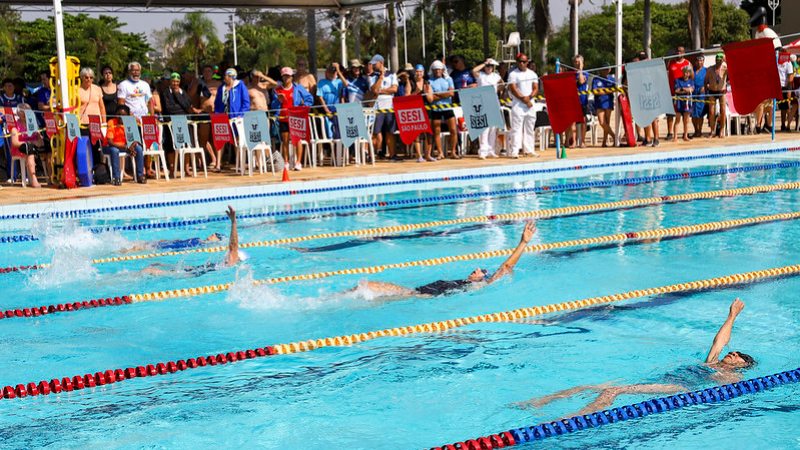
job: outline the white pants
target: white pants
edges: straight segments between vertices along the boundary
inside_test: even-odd
[[[495,152],[495,148],[497,135],[497,127],[490,127],[480,134],[479,139],[479,156],[485,157]]]
[[[514,106],[511,111],[511,115],[510,144],[508,150],[508,156],[513,157],[518,156],[520,149],[525,154],[534,154],[536,149],[535,144],[535,134],[536,110],[535,106],[530,109],[523,105],[518,106]]]

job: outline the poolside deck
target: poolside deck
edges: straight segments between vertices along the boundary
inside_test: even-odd
[[[12,185],[4,184],[0,194],[0,205],[24,204],[97,197],[127,196],[148,193],[162,193],[195,190],[212,190],[220,188],[282,183],[282,173],[247,176],[242,176],[228,169],[221,174],[209,173],[207,179],[200,177],[194,178],[163,180],[148,180],[146,186],[128,182],[119,187],[107,185],[69,190],[22,188],[19,183]],[[529,157],[517,159],[504,158],[481,160],[473,154],[459,160],[444,159],[434,163],[417,163],[415,159],[408,159],[401,163],[378,160],[375,165],[337,167],[324,166],[315,169],[305,168],[300,172],[290,171],[291,181],[317,180],[388,174],[422,173],[428,171],[510,165],[551,161],[556,159],[556,150],[550,147],[539,159]],[[662,140],[659,147],[613,148],[589,147],[585,149],[567,149],[568,159],[577,160],[588,157],[634,155],[720,146],[765,143],[770,141],[770,135],[762,134],[749,136],[733,136],[721,140],[702,138],[686,142],[666,142]],[[800,133],[776,133],[776,142],[800,142]]]

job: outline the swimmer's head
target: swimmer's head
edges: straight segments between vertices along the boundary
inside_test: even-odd
[[[753,357],[744,353],[740,352],[729,352],[724,356],[720,362],[725,365],[733,369],[746,369],[750,368],[755,365],[755,361]]]
[[[488,269],[481,268],[477,268],[475,271],[470,274],[467,280],[473,282],[489,281],[490,274]]]
[[[214,233],[209,236],[208,236],[206,240],[209,241],[222,241],[225,237],[223,234],[219,233]]]

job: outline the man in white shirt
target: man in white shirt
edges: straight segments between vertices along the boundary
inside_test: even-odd
[[[781,131],[789,131],[789,124],[791,117],[789,114],[791,108],[790,107],[791,92],[793,88],[794,72],[793,66],[790,60],[787,59],[785,62],[778,65],[778,70],[781,87],[783,94],[783,101],[778,104],[781,114]],[[783,48],[779,48],[778,51],[779,54],[783,52]]]
[[[502,94],[503,89],[502,80],[500,76],[495,70],[499,64],[496,60],[489,58],[484,62],[473,68],[473,75],[477,80],[478,87],[489,86],[494,86],[498,94]],[[497,135],[497,127],[490,127],[482,132],[479,138],[479,159],[485,159],[488,157],[497,158],[498,156],[495,151],[495,147]]]
[[[536,120],[537,108],[534,107],[533,100],[539,93],[538,76],[534,71],[527,68],[528,56],[524,53],[519,53],[516,58],[517,68],[509,74],[508,85],[512,100],[510,141],[508,157],[519,158],[519,153],[521,149],[524,155],[540,156],[535,152],[535,140],[534,129]]]
[[[385,68],[384,59],[381,55],[376,54],[369,63],[373,65],[374,72],[368,77],[370,91],[376,99],[374,106],[376,113],[372,140],[375,149],[380,149],[385,139],[388,160],[402,162],[403,158],[396,155],[394,134],[397,130],[394,112],[380,112],[380,110],[393,110],[392,98],[398,89],[398,81],[396,75]]]
[[[130,113],[139,120],[143,115],[154,115],[154,106],[152,100],[152,93],[149,85],[140,79],[141,75],[141,65],[137,62],[130,62],[127,67],[129,78],[123,81],[118,85],[117,92],[118,105],[127,105],[130,109]],[[113,112],[108,113],[113,115]]]

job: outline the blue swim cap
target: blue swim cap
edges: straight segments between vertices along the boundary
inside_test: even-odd
[[[424,72],[425,70],[423,65],[422,64],[418,64],[415,66],[415,70],[422,70]]]
[[[218,233],[213,233],[213,237],[214,236],[221,241],[224,240],[225,236],[225,235],[222,234],[217,232]]]

